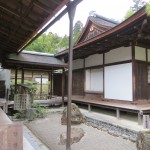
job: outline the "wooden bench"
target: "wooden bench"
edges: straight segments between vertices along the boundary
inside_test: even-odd
[[[16,123],[12,122],[1,108],[0,109],[0,150],[23,150],[23,132],[22,125],[20,123]]]

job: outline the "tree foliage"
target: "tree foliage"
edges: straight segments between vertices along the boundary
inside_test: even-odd
[[[146,4],[146,2],[142,0],[133,0],[134,4],[134,5],[135,6],[131,7],[134,12],[136,12]]]
[[[149,15],[150,17],[150,3],[147,3],[146,5],[146,9],[147,15]]]
[[[81,21],[77,21],[74,26],[73,33],[73,37],[74,43],[76,43],[78,39],[81,34],[83,29],[83,25]]]
[[[146,2],[142,0],[133,0],[134,4],[131,8],[130,6],[130,8],[127,12],[124,18],[127,19],[128,18],[136,12],[146,4]]]
[[[53,54],[61,50],[61,49],[65,49],[68,48],[69,42],[69,37],[66,35],[65,35],[62,37],[55,33],[55,34],[51,32],[47,34],[45,33],[43,34],[37,39],[29,45],[26,49],[30,51],[42,52],[49,53]],[[83,27],[83,25],[81,21],[77,21],[75,24],[73,31],[73,37],[74,43],[76,42],[82,31]]]
[[[27,50],[31,51],[42,52],[49,53],[53,54],[57,52],[58,49],[63,48],[67,48],[69,42],[68,37],[66,34],[64,37],[61,37],[56,34],[57,33],[54,34],[51,32],[47,34],[43,33],[45,34],[43,34],[37,39],[27,47]]]

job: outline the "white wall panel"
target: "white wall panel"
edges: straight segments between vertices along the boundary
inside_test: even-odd
[[[84,66],[84,59],[75,59],[77,60],[73,60],[73,70],[76,69],[80,69],[84,67],[83,64]]]
[[[8,90],[10,87],[10,70],[6,69],[0,69],[0,80],[5,80],[5,85]]]
[[[105,67],[105,92],[104,97],[109,99],[122,100],[132,101],[133,97],[132,99],[132,64],[130,63],[126,63],[128,64],[122,64],[118,65],[110,66]]]
[[[85,87],[86,91],[104,92],[103,91],[103,69],[90,69],[86,70],[86,89]]]
[[[146,49],[144,48],[135,46],[135,59],[138,60],[146,61]]]
[[[110,51],[105,54],[105,64],[116,62],[128,60],[131,60],[132,57],[131,52],[131,47],[119,47],[121,48],[114,49]]]
[[[92,91],[96,91],[103,92],[103,69],[92,69],[91,72],[91,89]]]
[[[89,91],[91,86],[90,84],[91,80],[91,76],[90,69],[86,70],[86,75],[85,79],[86,77],[85,81],[86,79],[86,83],[85,90],[88,91]]]
[[[150,63],[150,49],[148,49],[148,60]]]
[[[103,55],[101,54],[95,54],[93,55],[92,55],[86,58],[85,61],[85,67],[95,66],[100,65],[104,64],[103,63]]]

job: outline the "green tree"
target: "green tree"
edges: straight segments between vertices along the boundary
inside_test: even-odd
[[[150,17],[150,3],[147,3],[146,5],[146,9],[147,15],[149,15]]]
[[[133,15],[134,13],[135,12],[131,9],[129,9],[126,14],[125,16],[125,20],[126,19]]]
[[[133,0],[134,4],[131,8],[130,6],[130,8],[127,12],[124,18],[126,19],[130,17],[131,16],[141,8],[146,4],[146,2],[142,0]]]
[[[75,44],[81,34],[83,29],[83,25],[81,21],[77,21],[74,26],[73,33],[74,34],[73,38],[74,40],[74,42]]]
[[[134,12],[136,12],[146,4],[146,2],[142,0],[133,0],[134,4],[134,5],[135,6],[131,7]]]
[[[55,34],[51,32],[47,33],[49,34],[44,33],[38,38],[33,42],[26,48],[27,50],[32,51],[42,52],[54,54],[55,53],[59,50],[68,48],[69,42],[69,37],[66,35],[62,37],[55,33]],[[77,21],[75,24],[73,31],[74,35],[73,38],[74,39],[74,43],[76,42],[81,33],[83,28],[83,23],[82,25],[81,21]]]

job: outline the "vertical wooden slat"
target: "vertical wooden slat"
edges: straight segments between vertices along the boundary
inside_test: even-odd
[[[148,49],[146,47],[146,64],[147,72],[146,77],[147,81],[146,79],[147,85],[146,83],[147,88],[146,86],[147,90],[147,95],[146,93],[147,97],[146,99],[148,100],[149,98],[149,91],[148,87],[149,89],[148,84]]]
[[[103,98],[105,98],[105,53],[103,53]]]
[[[21,82],[23,85],[24,81],[24,69],[22,69],[22,73]]]
[[[40,85],[40,98],[41,100],[42,92],[42,74],[41,72],[41,76],[40,80],[41,78],[40,82],[41,80]]]
[[[17,92],[17,81],[18,69],[16,67],[15,72],[15,95]]]
[[[86,83],[86,74],[85,63],[85,59],[84,57],[83,66],[83,85],[84,83],[83,88],[83,96],[85,96]]]
[[[63,67],[62,72],[62,106],[64,106],[64,96],[65,84],[65,71]]]
[[[51,73],[51,78],[50,91],[50,96],[52,99],[53,91],[53,70]]]
[[[146,100],[147,98],[147,93],[148,95],[147,90],[148,92],[147,85],[147,63],[145,62],[136,62],[135,65],[135,74],[136,78],[135,83],[136,81],[135,96],[136,100]]]
[[[48,99],[50,99],[50,87],[51,79],[50,72],[48,72],[48,83],[49,81],[48,90],[48,96],[49,94]]]
[[[135,101],[135,46],[132,42],[132,87],[133,91],[132,89],[133,93],[133,101]]]

